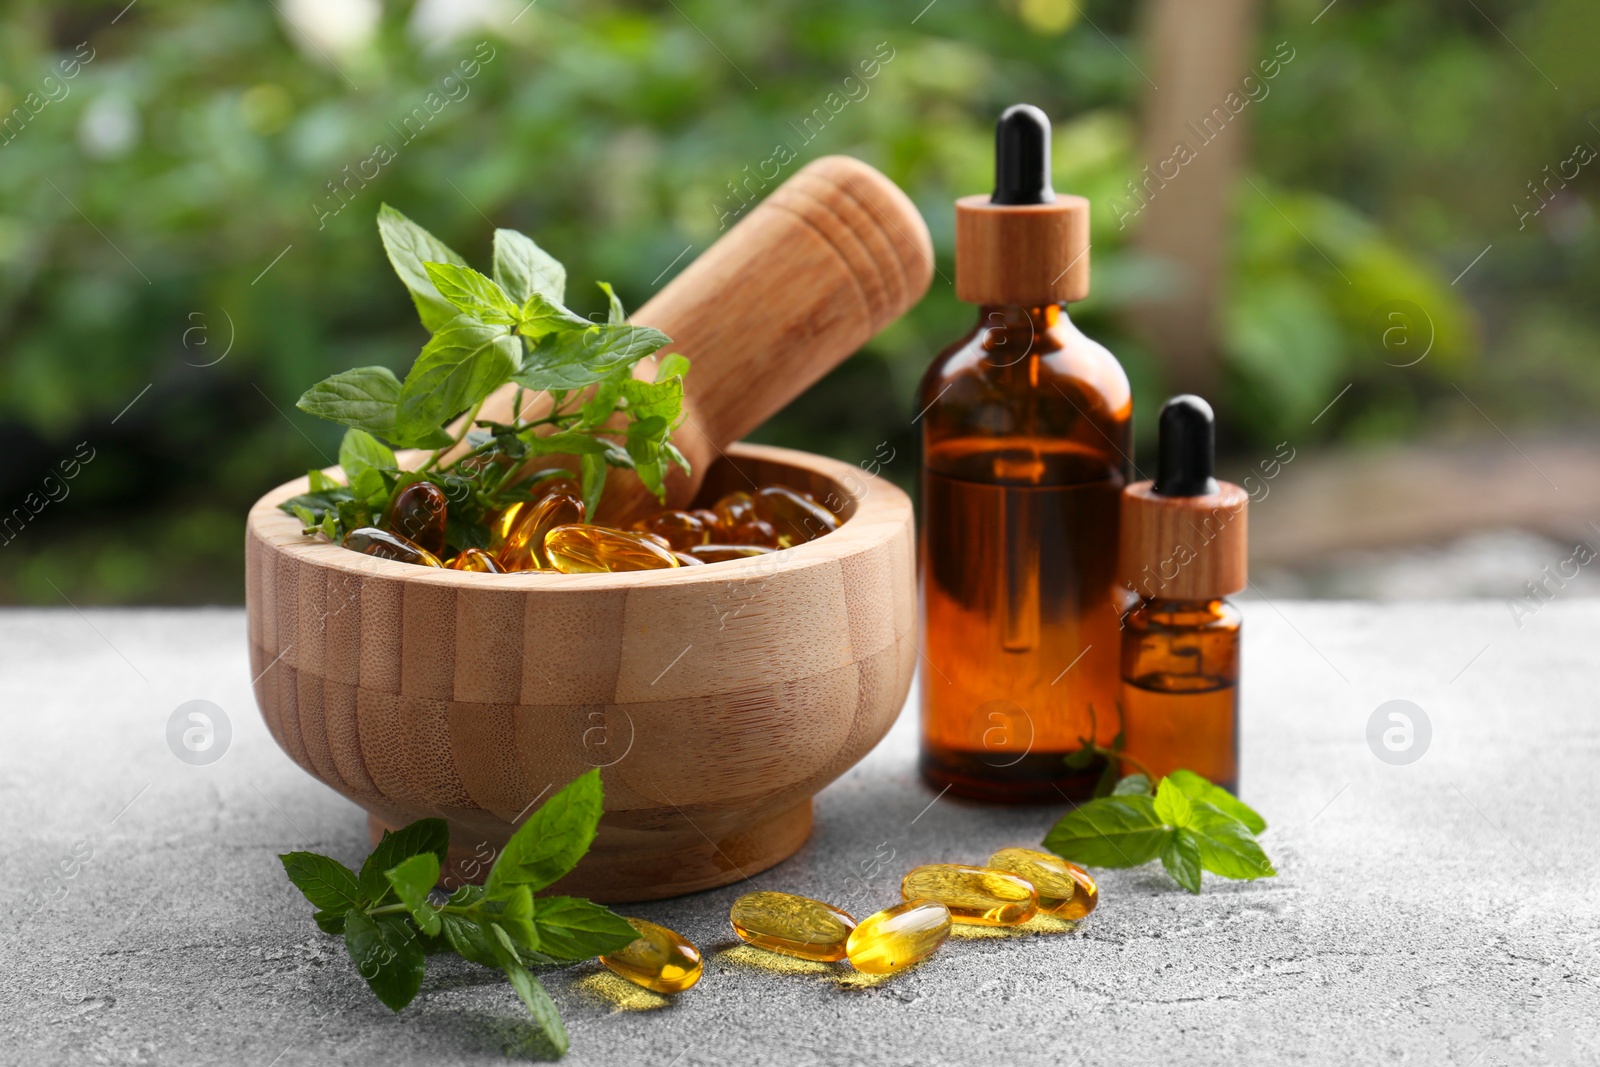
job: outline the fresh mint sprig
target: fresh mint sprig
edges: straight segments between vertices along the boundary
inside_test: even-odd
[[[621,949],[638,937],[632,925],[609,910],[582,898],[534,895],[569,872],[592,844],[602,810],[602,787],[598,770],[585,773],[548,800],[513,834],[480,886],[465,885],[445,898],[435,887],[448,854],[448,827],[442,819],[424,819],[384,835],[357,873],[330,857],[310,852],[293,852],[279,856],[289,877],[316,909],[313,919],[326,934],[341,935],[356,969],[382,1003],[397,1013],[414,999],[423,984],[427,957],[447,952],[503,971],[558,1056],[565,1053],[570,1043],[558,1010],[530,968],[575,962]]]
[[[1130,774],[1115,782],[1109,794],[1085,802],[1061,818],[1045,837],[1044,846],[1062,857],[1087,866],[1113,868],[1137,867],[1157,858],[1179,884],[1193,894],[1200,894],[1202,870],[1232,879],[1252,880],[1277,874],[1255,836],[1266,829],[1266,820],[1236,797],[1193,771],[1177,770],[1154,783],[1147,773]],[[1120,752],[1120,745],[1110,749],[1089,742],[1069,760],[1087,751],[1113,760],[1125,759],[1138,765],[1136,760]]]
[[[377,221],[389,262],[408,289],[422,321],[432,334],[403,381],[386,367],[362,367],[340,372],[309,388],[297,403],[302,410],[348,427],[339,455],[346,485],[312,471],[309,490],[279,506],[300,519],[305,531],[338,540],[351,529],[377,524],[395,492],[421,479],[438,484],[449,497],[447,543],[455,551],[489,546],[489,516],[531,496],[544,472],[531,478],[521,475],[532,458],[549,455],[576,456],[583,496],[591,516],[600,501],[609,468],[632,469],[660,500],[669,463],[688,469],[688,462],[668,438],[683,419],[683,381],[690,362],[677,353],[662,357],[654,381],[636,380],[632,368],[671,341],[658,330],[627,324],[625,309],[609,284],[598,283],[609,304],[605,323],[592,322],[565,307],[565,268],[524,234],[501,228],[494,233],[492,277],[472,269],[461,256],[399,212],[384,204]],[[522,392],[518,391],[512,423],[479,422],[478,413],[488,396],[510,382],[522,390],[549,392],[552,406],[542,418],[522,419]],[[414,470],[399,470],[392,448],[430,448],[431,454]]]

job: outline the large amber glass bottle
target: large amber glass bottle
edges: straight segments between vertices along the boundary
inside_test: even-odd
[[[1063,304],[1087,294],[1087,201],[1049,190],[1048,119],[1024,104],[1008,110],[999,124],[996,194],[958,201],[957,293],[980,307],[975,327],[934,361],[918,395],[923,446],[921,576],[922,632],[922,774],[935,787],[968,797],[1003,802],[1056,802],[1089,794],[1100,768],[1068,769],[1064,758],[1090,736],[1108,746],[1117,731],[1120,622],[1113,596],[1121,493],[1131,467],[1131,397],[1126,376],[1113,356],[1072,324]]]

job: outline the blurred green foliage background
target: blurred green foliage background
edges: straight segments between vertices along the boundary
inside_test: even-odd
[[[862,461],[896,451],[885,473],[908,485],[916,468],[912,397],[921,370],[973,317],[951,294],[952,198],[991,187],[991,122],[1007,103],[1033,101],[1056,118],[1057,187],[1095,199],[1094,294],[1073,313],[1125,360],[1146,430],[1165,387],[1164,369],[1128,328],[1130,307],[1159,295],[1169,278],[1130,249],[1109,205],[1137,175],[1141,5],[1101,1],[776,0],[739,6],[704,0],[495,0],[65,3],[11,1],[0,43],[0,508],[13,519],[0,547],[0,602],[238,602],[242,595],[242,517],[259,493],[334,456],[339,430],[293,409],[302,389],[339,368],[384,362],[403,374],[426,335],[381,253],[373,217],[387,200],[482,266],[495,224],[524,229],[566,263],[584,312],[602,306],[588,279],[611,279],[632,308],[717,236],[728,185],[787,141],[806,159],[843,151],[877,164],[914,196],[935,235],[941,272],[927,301],[761,431],[760,438]],[[1600,409],[1599,241],[1591,214],[1599,162],[1534,198],[1533,187],[1600,135],[1589,106],[1600,98],[1600,7],[1587,0],[1409,1],[1269,0],[1254,54],[1288,39],[1298,55],[1250,114],[1250,184],[1240,184],[1223,327],[1225,446],[1251,452],[1295,429],[1296,443],[1347,443],[1468,431],[1458,385],[1503,426],[1576,424]],[[1373,313],[1395,299],[1426,307],[1439,329],[1431,359],[1398,371],[1384,357]],[[872,56],[893,55],[814,140],[801,146],[792,128]],[[1347,381],[1352,394],[1307,431],[1308,420]]]

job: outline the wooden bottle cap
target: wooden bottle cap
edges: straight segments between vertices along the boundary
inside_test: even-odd
[[[1083,300],[1089,293],[1089,200],[1079,196],[1057,194],[1052,202],[1032,204],[995,204],[989,195],[966,196],[956,201],[956,295],[961,301],[981,305],[1010,305],[1028,307]]]
[[[1125,488],[1121,502],[1121,530],[1118,581],[1144,598],[1194,600],[1219,598],[1238,592],[1247,585],[1247,523],[1248,493],[1237,485],[1220,481],[1217,492],[1194,496],[1165,496],[1155,493],[1148,479]]]

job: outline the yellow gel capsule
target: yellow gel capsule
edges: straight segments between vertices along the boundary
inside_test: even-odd
[[[847,942],[857,923],[848,913],[823,902],[782,892],[762,891],[746,894],[734,902],[729,915],[734,931],[744,941],[759,948],[812,961],[833,962],[846,959]]]
[[[447,564],[447,568],[461,571],[485,573],[501,573],[501,569],[490,554],[478,548],[470,547],[465,549]]]
[[[988,867],[1013,873],[1030,882],[1038,893],[1040,911],[1062,919],[1071,920],[1081,919],[1095,909],[1098,899],[1098,888],[1094,879],[1086,870],[1051,853],[1021,848],[1008,848],[997,851],[988,860]]]
[[[871,974],[889,974],[926,959],[943,944],[951,932],[952,918],[949,909],[937,901],[918,898],[879,912],[860,922],[847,940],[847,957],[858,971]]]
[[[639,934],[638,938],[616,953],[600,956],[599,961],[612,972],[636,984],[659,993],[672,994],[687,990],[698,982],[703,970],[701,954],[697,947],[686,938],[672,930],[644,920],[628,917],[629,922]]]
[[[1036,914],[1039,902],[1034,887],[1022,878],[1002,870],[953,864],[936,864],[916,867],[904,877],[901,888],[904,899],[929,899],[938,901],[948,908],[954,922],[979,925],[1007,926],[1025,923]]]
[[[545,535],[544,547],[553,568],[566,574],[674,568],[680,565],[672,550],[648,539],[646,535],[597,526],[573,524],[558,526]]]

